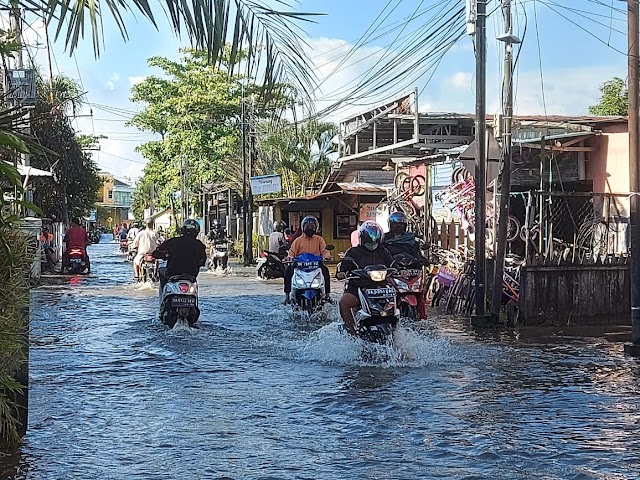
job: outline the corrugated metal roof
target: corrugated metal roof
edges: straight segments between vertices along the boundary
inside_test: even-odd
[[[592,136],[596,134],[595,132],[583,132],[568,132],[564,133],[545,136],[545,141],[561,140],[565,139],[581,137],[587,137]],[[539,136],[535,138],[524,138],[513,140],[513,143],[517,144],[538,143],[542,142],[542,138],[543,137]]]
[[[335,184],[345,193],[366,194],[386,194],[387,189],[383,186],[365,182],[339,182]]]

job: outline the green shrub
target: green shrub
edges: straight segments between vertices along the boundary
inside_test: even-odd
[[[16,401],[16,397],[22,394],[24,386],[16,380],[16,374],[27,360],[28,346],[28,320],[29,284],[30,269],[34,253],[32,246],[27,243],[26,238],[17,228],[4,227],[0,229],[0,284],[3,288],[3,294],[0,298],[0,450],[11,450],[19,443],[20,433],[27,427],[20,424],[20,407]]]

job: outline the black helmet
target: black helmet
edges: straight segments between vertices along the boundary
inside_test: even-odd
[[[399,211],[391,214],[388,219],[390,232],[393,234],[402,234],[406,232],[408,223],[406,213]]]
[[[184,221],[184,222],[180,230],[181,235],[190,235],[196,238],[200,232],[200,227],[197,221],[192,219],[188,219]]]
[[[359,238],[360,244],[366,248],[371,251],[375,250],[381,245],[383,236],[383,230],[376,222],[372,221],[365,221],[359,229]]]
[[[319,223],[316,217],[315,217],[311,215],[304,217],[300,225],[301,230],[304,231],[306,226],[310,224],[312,224],[315,226],[315,230],[318,231],[319,229]]]

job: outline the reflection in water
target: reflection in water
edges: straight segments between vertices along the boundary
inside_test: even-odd
[[[363,356],[365,345],[342,334],[335,311],[329,311],[328,320],[309,323],[293,317],[280,304],[281,284],[256,280],[254,270],[235,267],[232,276],[203,275],[199,278],[202,312],[199,329],[179,328],[169,331],[157,321],[157,293],[151,285],[132,285],[130,267],[117,252],[117,243],[102,243],[91,247],[93,275],[60,279],[59,284],[35,289],[32,294],[30,429],[20,454],[0,459],[0,478],[38,479],[85,478],[234,478],[320,479],[375,478],[403,479],[426,478],[585,479],[640,478],[638,363],[623,356],[620,347],[592,338],[534,336],[529,332],[491,337],[461,330],[459,322],[433,316],[424,332],[402,327],[393,345]]]

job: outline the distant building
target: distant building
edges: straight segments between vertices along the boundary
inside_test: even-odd
[[[134,187],[126,183],[116,179],[112,174],[105,172],[100,172],[99,175],[103,182],[102,186],[99,188],[96,206],[98,222],[109,227],[126,222],[133,220],[133,215],[131,211],[131,207],[133,200]]]

